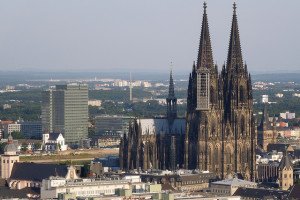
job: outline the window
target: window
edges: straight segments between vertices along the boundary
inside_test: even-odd
[[[284,174],[284,178],[287,178],[287,174]]]
[[[244,103],[245,99],[245,92],[243,86],[241,86],[240,89],[240,102],[243,103]]]
[[[197,76],[197,109],[201,110],[204,109],[204,110],[209,108],[209,101],[210,96],[209,92],[209,73],[198,73]]]

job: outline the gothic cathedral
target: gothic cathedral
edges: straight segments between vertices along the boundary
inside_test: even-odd
[[[234,174],[240,175],[245,179],[250,180],[254,180],[255,174],[255,161],[256,129],[253,114],[253,103],[251,77],[247,69],[247,65],[243,63],[236,10],[236,5],[233,6],[233,14],[228,52],[227,63],[223,65],[221,72],[218,72],[218,67],[214,64],[206,9],[206,5],[204,2],[204,10],[198,57],[197,63],[194,63],[192,72],[189,77],[187,104],[186,126],[184,160],[185,168],[192,169],[207,170],[214,173],[220,178],[230,177]]]
[[[256,171],[255,166],[256,128],[253,113],[253,103],[251,77],[247,69],[247,65],[243,62],[235,4],[233,7],[233,14],[228,52],[227,63],[223,65],[221,72],[218,71],[218,67],[214,64],[206,9],[206,5],[204,2],[204,10],[197,63],[194,63],[192,71],[189,77],[186,119],[177,117],[177,100],[174,93],[174,86],[172,72],[170,76],[169,96],[166,98],[167,106],[167,115],[165,118],[139,119],[130,124],[128,134],[124,134],[120,146],[120,167],[125,170],[138,169],[146,170],[151,168],[156,169],[174,169],[183,167],[189,169],[196,169],[213,172],[221,179],[235,175],[239,175],[248,180],[254,180]]]

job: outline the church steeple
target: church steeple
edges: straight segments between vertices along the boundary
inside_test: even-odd
[[[286,148],[285,151],[278,168],[279,175],[278,177],[279,181],[279,185],[282,190],[287,190],[294,184],[293,175],[293,165],[291,161],[289,156],[288,151]]]
[[[175,98],[174,85],[172,72],[172,68],[170,72],[169,87],[169,91],[168,98]]]
[[[169,89],[169,93],[167,99],[166,97],[167,109],[167,118],[168,118],[170,125],[173,121],[177,116],[177,98],[175,96],[174,87],[174,83],[173,79],[172,70],[170,72]]]
[[[263,113],[260,124],[258,128],[258,129],[262,130],[266,130],[271,129],[271,124],[269,120],[269,114],[267,108],[268,104],[267,106],[267,103],[264,103]]]
[[[233,7],[233,14],[231,30],[230,37],[229,47],[228,52],[227,65],[227,69],[230,70],[230,71],[235,69],[236,67],[241,68],[243,67],[243,63],[242,52],[241,48],[239,32],[238,25],[236,10],[236,5],[234,2]]]
[[[210,39],[209,28],[206,10],[207,6],[205,2],[204,1],[204,6],[203,4],[204,10],[202,24],[202,25],[199,48],[198,52],[197,69],[201,68],[199,67],[208,68],[212,68],[214,67],[213,60],[211,43]]]

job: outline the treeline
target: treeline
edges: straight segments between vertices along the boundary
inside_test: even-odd
[[[8,92],[4,93],[0,93],[0,119],[3,120],[15,120],[22,119],[26,121],[35,121],[40,120],[41,108],[41,90],[27,90],[29,91]],[[7,104],[11,105],[11,108],[7,109],[4,109],[2,105]]]
[[[150,100],[146,102],[126,103],[120,104],[116,102],[109,101],[107,102],[103,102],[100,108],[94,107],[89,106],[89,115],[92,117],[98,115],[104,114],[111,115],[120,115],[138,117],[146,118],[150,118],[154,116],[158,116],[165,115],[166,113],[166,105],[162,105],[157,102],[158,101],[152,100]],[[187,105],[178,105],[178,116],[183,117],[185,116],[186,106]]]
[[[116,101],[129,102],[129,95],[130,95],[128,86],[123,88],[115,88],[112,90],[90,90],[89,93],[89,99],[93,99],[108,100]],[[141,99],[144,98],[151,98],[152,94],[149,92],[141,88],[133,88],[132,90],[133,98]]]
[[[89,99],[98,99],[103,101],[101,108],[90,107],[89,112],[90,116],[93,116],[101,114],[106,114],[111,115],[116,114],[140,117],[152,117],[166,114],[166,105],[160,105],[157,101],[151,100],[144,102],[129,103],[129,88],[115,88],[112,90],[89,90]],[[24,91],[4,93],[0,93],[0,119],[3,120],[9,119],[14,120],[22,119],[26,121],[35,121],[40,120],[41,110],[41,90],[27,90],[29,91]],[[292,96],[294,92],[284,92],[284,97],[282,98],[275,97],[276,92],[282,92],[282,88],[273,88],[269,90],[259,91],[253,91],[254,99],[258,103],[254,105],[254,113],[262,112],[263,106],[261,102],[261,95],[265,94],[269,95],[269,101],[278,103],[268,105],[270,116],[278,115],[281,112],[288,110],[296,113],[296,117],[300,117],[300,98]],[[165,98],[166,94],[157,95],[161,93],[161,89],[157,91],[157,94],[153,94],[146,89],[140,88],[133,88],[133,97],[140,99],[145,98],[150,99],[155,96],[158,98]],[[186,105],[178,105],[178,115],[184,118],[186,110]],[[180,91],[175,91],[177,98],[186,98],[186,91],[182,90]],[[11,104],[11,109],[3,109],[3,104]],[[167,94],[167,91],[163,92]]]

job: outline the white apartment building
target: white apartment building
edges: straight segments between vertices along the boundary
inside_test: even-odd
[[[280,113],[280,117],[284,119],[294,119],[295,117],[295,113],[291,113],[288,111],[284,112],[286,113]]]
[[[281,98],[284,96],[282,93],[279,93],[275,94],[276,97]]]
[[[146,88],[151,87],[152,87],[152,84],[150,82],[144,81],[142,84],[142,86]]]
[[[300,97],[300,93],[294,93],[293,96],[298,97]]]
[[[101,100],[97,100],[93,99],[94,100],[88,100],[88,105],[91,106],[100,107],[102,103],[102,101]]]
[[[3,125],[4,131],[5,136],[7,136],[13,132],[20,132],[21,130],[21,124],[17,122],[9,124],[5,124]]]
[[[42,181],[41,194],[41,199],[50,199],[57,198],[59,194],[75,194],[76,197],[97,197],[115,194],[115,189],[127,189],[134,188],[138,190],[145,189],[145,183],[142,183],[139,176],[132,176],[132,178],[128,177],[128,178],[112,180],[90,179],[82,179],[68,180],[64,178],[56,177],[51,177]]]

